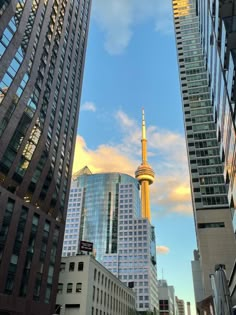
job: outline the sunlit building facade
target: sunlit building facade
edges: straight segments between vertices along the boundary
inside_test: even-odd
[[[0,1],[0,197],[0,313],[8,315],[15,314],[31,314],[48,315],[53,313],[56,296],[56,289],[59,270],[68,195],[68,189],[71,179],[71,172],[77,125],[89,19],[91,0],[74,1],[58,0],[13,0],[15,1]]]
[[[173,8],[175,29],[184,118],[185,130],[190,174],[192,199],[199,255],[199,262],[202,274],[202,283],[203,293],[201,299],[204,299],[211,295],[212,291],[209,279],[209,274],[214,273],[215,264],[222,263],[226,265],[226,270],[229,276],[235,256],[235,240],[232,223],[232,209],[234,205],[233,195],[234,187],[234,168],[235,126],[234,122],[235,92],[234,88],[235,70],[235,51],[232,46],[236,44],[235,36],[233,37],[235,1],[173,0]]]

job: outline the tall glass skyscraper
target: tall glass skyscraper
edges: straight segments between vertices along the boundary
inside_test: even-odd
[[[235,127],[233,113],[235,101],[235,92],[233,88],[235,75],[235,51],[231,46],[236,44],[235,38],[232,40],[235,17],[235,1],[213,0],[209,1],[201,0],[173,0],[173,8],[176,39],[185,128],[189,166],[191,182],[191,189],[199,256],[199,261],[201,273],[201,289],[197,291],[198,302],[211,295],[212,291],[208,275],[214,272],[215,265],[220,263],[225,264],[227,274],[230,274],[235,255],[235,238],[232,225],[232,215],[230,207],[234,207],[233,195],[234,185],[234,165],[233,161],[235,142]]]
[[[86,0],[15,0],[13,1],[0,1],[0,197],[0,314],[53,314],[64,229],[67,203],[77,125],[89,19],[91,0]]]

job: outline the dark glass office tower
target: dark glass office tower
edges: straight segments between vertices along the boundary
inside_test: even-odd
[[[192,199],[199,255],[195,261],[201,272],[201,286],[195,286],[195,297],[198,296],[197,303],[213,294],[209,279],[209,275],[214,272],[215,264],[225,264],[227,275],[229,275],[235,258],[235,238],[232,225],[232,216],[231,211],[234,205],[235,175],[235,92],[234,88],[235,72],[235,47],[236,43],[235,28],[236,1],[216,0],[173,0],[173,8],[176,39],[184,118],[191,184]]]
[[[40,314],[45,315],[54,313],[54,306],[65,219],[76,133],[89,20],[91,0],[13,0],[0,2],[0,280],[0,314]]]

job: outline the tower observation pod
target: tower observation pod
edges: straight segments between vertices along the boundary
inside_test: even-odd
[[[144,218],[148,218],[150,222],[151,217],[150,204],[150,198],[149,185],[153,183],[155,175],[153,170],[149,164],[148,165],[147,156],[147,148],[146,129],[144,113],[144,108],[142,111],[142,137],[141,141],[142,149],[142,162],[140,166],[136,169],[135,176],[139,183],[141,187],[141,195],[142,217]]]

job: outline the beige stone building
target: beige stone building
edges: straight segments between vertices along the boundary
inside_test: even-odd
[[[56,305],[55,313],[63,315],[75,315],[79,314],[88,315],[120,315],[118,314],[127,315],[136,314],[135,307],[135,295],[133,291],[125,285],[103,266],[99,263],[90,255],[76,255],[78,256],[63,257],[61,263],[61,269],[59,278],[57,298],[57,307]]]

